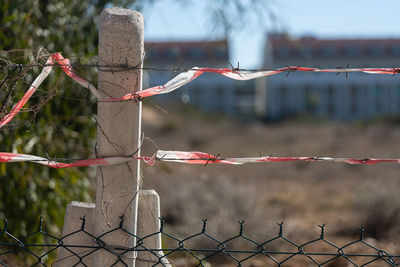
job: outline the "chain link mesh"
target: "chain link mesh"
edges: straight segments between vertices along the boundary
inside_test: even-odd
[[[140,261],[143,254],[151,255],[154,260],[148,260],[152,266],[174,266],[181,258],[186,259],[186,266],[208,266],[214,262],[224,263],[224,266],[358,266],[400,266],[400,255],[392,255],[382,249],[375,246],[372,242],[365,238],[364,229],[360,228],[358,238],[343,245],[339,245],[327,239],[325,235],[325,225],[319,225],[320,235],[314,239],[301,243],[296,242],[288,238],[284,233],[283,223],[279,223],[276,235],[268,240],[258,241],[247,236],[244,232],[244,222],[239,222],[239,232],[228,239],[222,240],[216,238],[207,231],[207,220],[204,220],[201,231],[181,239],[165,230],[164,219],[160,219],[161,225],[159,231],[142,237],[129,232],[124,227],[122,217],[119,226],[97,237],[85,229],[85,218],[81,218],[82,222],[81,227],[70,234],[60,237],[55,237],[44,230],[41,219],[37,231],[20,238],[7,231],[8,221],[6,220],[0,234],[0,266],[10,266],[9,259],[13,256],[23,258],[23,262],[28,266],[54,266],[66,259],[73,262],[74,266],[87,266],[86,259],[91,256],[95,255],[96,251],[105,250],[116,260],[112,266],[128,266],[128,262],[131,258],[129,253],[134,253],[136,260]],[[110,246],[104,241],[108,236],[120,231],[131,237],[136,239],[136,245],[129,247]],[[75,235],[86,236],[91,245],[71,244],[65,240]],[[148,247],[147,241],[157,235],[161,235],[165,247],[161,248]],[[204,247],[192,247],[189,242],[200,238],[204,239],[208,245]],[[55,260],[60,249],[64,249],[68,252],[68,256]],[[35,243],[29,242],[39,235],[43,241]],[[242,249],[235,249],[233,244],[239,242]]]

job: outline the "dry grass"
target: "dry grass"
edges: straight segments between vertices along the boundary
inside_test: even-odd
[[[400,185],[398,173],[400,166],[395,164],[384,164],[373,166],[356,166],[334,163],[275,163],[255,165],[231,166],[215,165],[201,166],[166,163],[160,163],[154,168],[144,168],[144,188],[153,188],[160,194],[163,214],[169,222],[170,230],[183,236],[200,231],[203,218],[208,218],[209,230],[222,239],[238,233],[238,220],[246,220],[246,234],[258,240],[265,240],[277,235],[276,222],[285,221],[285,234],[299,243],[319,237],[318,224],[326,224],[327,237],[340,245],[357,238],[356,228],[365,224],[367,237],[380,238],[376,245],[381,245],[390,253],[399,253],[398,239],[399,235],[399,200],[396,192]],[[400,157],[396,142],[400,137],[400,125],[375,122],[370,124],[329,122],[304,122],[294,121],[275,124],[245,123],[210,114],[204,114],[179,106],[167,114],[147,106],[143,113],[144,132],[163,150],[198,150],[225,156],[256,156],[262,154],[281,156],[309,156]],[[153,145],[146,143],[143,154],[151,154],[155,149]],[[337,262],[330,266],[344,266]]]

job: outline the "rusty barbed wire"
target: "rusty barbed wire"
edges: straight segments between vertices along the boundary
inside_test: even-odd
[[[245,263],[262,262],[264,266],[286,266],[283,264],[301,264],[307,262],[309,266],[331,266],[340,260],[347,262],[351,266],[400,266],[400,254],[390,254],[384,250],[375,246],[372,242],[365,238],[365,228],[359,228],[359,238],[341,245],[335,243],[327,238],[325,225],[318,225],[320,232],[319,236],[311,240],[300,243],[293,241],[284,234],[284,223],[278,223],[277,234],[267,240],[256,240],[246,235],[243,221],[239,221],[239,232],[224,240],[217,238],[208,232],[207,220],[203,220],[200,231],[183,238],[170,233],[166,230],[164,218],[160,218],[160,230],[142,237],[130,232],[124,228],[124,217],[121,215],[119,225],[97,237],[86,229],[86,218],[81,218],[81,227],[62,237],[56,237],[46,232],[43,228],[43,222],[40,218],[38,230],[19,239],[7,230],[9,222],[5,219],[4,226],[0,231],[0,265],[7,266],[10,256],[22,255],[29,266],[52,266],[67,259],[78,265],[86,266],[85,261],[98,250],[106,251],[115,257],[114,265],[118,263],[128,266],[125,254],[135,252],[139,261],[144,254],[150,255],[154,258],[152,266],[170,266],[168,262],[172,262],[181,257],[190,257],[191,266],[209,266],[209,263],[215,261],[233,264],[228,266],[241,266]],[[123,247],[107,245],[106,239],[116,233],[123,233],[132,238],[136,238],[136,245]],[[162,236],[164,248],[149,247],[148,241],[156,235]],[[65,239],[78,235],[86,237],[88,242],[84,244],[72,244]],[[208,241],[208,245],[203,247],[192,247],[189,242],[199,238],[203,238]],[[46,242],[40,243],[30,243],[29,238],[36,235],[41,235]],[[55,260],[56,255],[62,248],[67,256]],[[238,249],[233,246],[234,242],[247,243]],[[280,246],[276,246],[276,242],[282,242]]]

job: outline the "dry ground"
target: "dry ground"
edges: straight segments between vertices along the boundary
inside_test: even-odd
[[[400,166],[396,164],[383,164],[372,166],[355,166],[338,163],[270,163],[235,166],[213,165],[201,166],[158,162],[155,168],[144,167],[143,188],[156,190],[161,196],[162,215],[166,218],[168,230],[177,235],[184,236],[201,231],[203,217],[208,219],[208,230],[222,240],[237,235],[239,228],[237,221],[245,220],[245,234],[259,241],[264,241],[278,235],[277,222],[284,221],[284,235],[300,244],[320,236],[319,224],[326,224],[326,238],[341,246],[350,241],[358,238],[357,226],[365,226],[368,242],[381,247],[390,253],[400,253],[399,238],[400,206],[398,190],[400,186],[399,172]],[[168,108],[168,114],[152,105],[146,105],[143,112],[143,131],[162,150],[196,150],[233,157],[267,155],[283,156],[400,157],[397,143],[400,138],[400,125],[382,122],[356,123],[305,121],[301,120],[270,124],[258,122],[242,122],[214,114],[207,114],[185,107]],[[304,262],[295,259],[282,266],[314,266],[310,261]],[[256,258],[247,266],[277,266]],[[151,154],[157,148],[147,140],[142,154]],[[232,247],[244,249],[255,249],[244,242],[236,242]],[[204,240],[193,240],[191,246],[207,246],[211,242]],[[220,266],[229,260],[216,257],[211,263]],[[327,252],[328,247],[318,244],[314,248]],[[282,248],[286,245],[275,243],[271,248]],[[346,263],[337,262],[335,266],[347,266]],[[188,259],[181,266],[190,266]]]

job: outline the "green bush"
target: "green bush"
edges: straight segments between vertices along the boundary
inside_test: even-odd
[[[60,51],[75,62],[87,63],[91,57],[96,56],[98,39],[97,19],[101,10],[112,1],[97,0],[48,1],[44,0],[2,0],[0,4],[0,48],[1,52],[0,93],[1,104],[0,117],[3,117],[22,96],[33,80],[41,71],[40,67],[22,68],[12,68],[10,62],[27,65],[33,62],[45,63],[47,56],[46,50],[50,52]],[[92,114],[96,112],[96,101],[87,90],[69,79],[59,68],[55,68],[24,108],[24,112],[19,114],[5,127],[0,130],[0,151],[32,154],[42,156],[69,158],[85,158],[93,155],[96,124]],[[1,163],[0,168],[0,219],[9,219],[8,231],[18,236],[24,235],[36,230],[41,215],[47,223],[47,229],[54,233],[61,229],[66,205],[72,200],[91,201],[93,196],[89,177],[93,175],[93,168],[52,169],[35,164],[15,163]],[[78,68],[79,74],[93,82],[96,81],[96,68]],[[125,6],[130,5],[134,0],[124,1]],[[6,101],[7,95],[11,96],[10,101]]]

